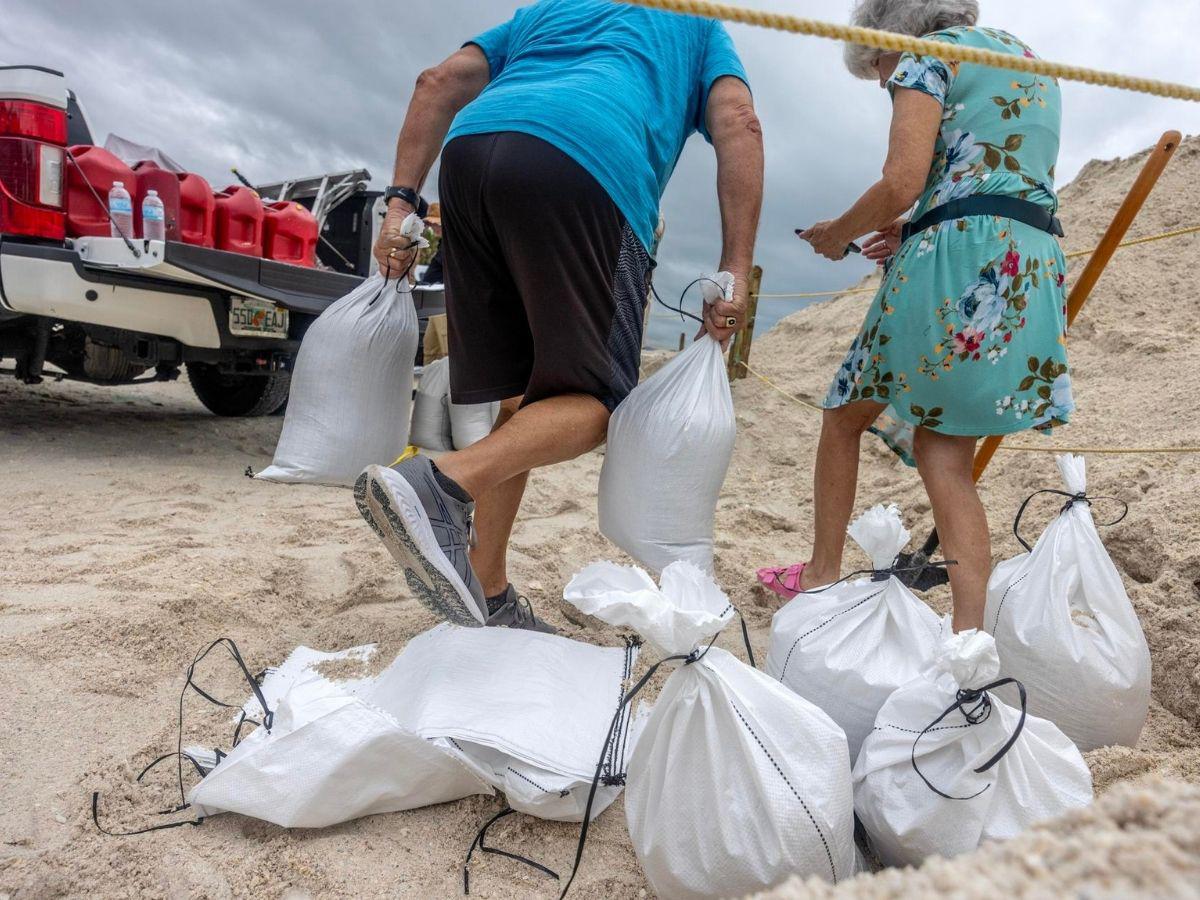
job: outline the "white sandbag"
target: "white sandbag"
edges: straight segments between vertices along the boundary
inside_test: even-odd
[[[717,499],[730,462],[737,430],[730,390],[720,345],[707,334],[677,355],[627,396],[610,418],[605,456],[599,483],[598,515],[600,532],[636,560],[657,574],[675,560],[686,560],[711,573],[713,566],[713,529]]]
[[[499,402],[468,404],[461,404],[450,401],[449,406],[450,427],[454,449],[461,450],[477,442],[490,434],[498,416],[500,407]]]
[[[392,714],[403,727],[453,754],[489,784],[503,791],[513,809],[543,818],[576,822],[582,819],[600,753],[621,700],[636,656],[636,647],[604,648],[554,635],[509,628],[465,628],[444,623],[416,637],[363,694],[365,700]],[[636,745],[636,727],[627,733],[629,718],[627,710],[620,729],[622,740],[612,748],[601,776],[612,776],[599,789],[590,813],[593,819],[619,796],[624,755]]]
[[[410,292],[396,289],[404,280],[385,280],[377,273],[326,309],[309,328],[302,343],[292,376],[290,397],[273,463],[255,477],[276,481],[352,485],[366,465],[391,463],[407,446],[412,402],[413,369],[418,339],[418,323]]]
[[[403,810],[454,800],[474,794],[492,794],[492,788],[454,755],[402,727],[389,713],[312,671],[299,676],[293,671],[281,698],[267,700],[274,708],[270,728],[258,727],[247,735],[188,793],[188,800],[200,818],[233,811],[286,827],[324,827],[368,815]],[[269,683],[263,682],[266,694],[272,693]],[[248,708],[262,709],[249,700]]]
[[[415,392],[409,441],[418,447],[434,451],[446,451],[454,449],[449,408],[449,361],[446,356],[424,367]]]
[[[916,677],[937,652],[942,638],[942,625],[937,615],[893,574],[878,574],[835,585],[818,593],[798,595],[774,614],[765,671],[826,712],[846,733],[851,764],[856,759],[862,742],[873,729],[877,712],[894,690]],[[875,506],[852,523],[847,533],[867,552],[877,573],[889,569],[909,539],[896,506]]]
[[[1144,634],[1118,572],[1101,541],[1088,503],[1082,500],[1071,503],[1045,530],[1031,551],[997,565],[989,582],[984,624],[995,637],[1003,672],[1021,681],[1027,689],[1029,712],[1055,722],[1084,751],[1115,744],[1135,746],[1148,714],[1151,686],[1151,661]],[[1081,495],[1086,489],[1084,457],[1064,455],[1057,457],[1068,495]]]
[[[567,587],[563,597],[581,610],[614,625],[631,626],[669,655],[689,654],[692,658],[669,676],[652,710],[628,764],[625,808],[633,847],[655,892],[662,898],[710,898],[739,896],[772,887],[794,875],[814,875],[832,881],[848,878],[854,871],[852,800],[847,748],[842,730],[815,706],[723,650],[705,645],[732,617],[733,607],[708,575],[689,562],[678,561],[665,568],[659,587],[641,570],[600,563],[582,570]]]
[[[893,693],[880,710],[874,731],[866,738],[854,768],[854,806],[880,859],[887,865],[916,865],[930,855],[952,856],[975,849],[982,841],[1012,838],[1033,824],[1091,804],[1092,798],[1091,774],[1077,748],[1052,722],[1028,715],[1021,726],[1022,712],[1007,705],[990,690],[975,693],[999,680],[1000,664],[992,638],[984,632],[969,630],[950,636],[922,674]]]

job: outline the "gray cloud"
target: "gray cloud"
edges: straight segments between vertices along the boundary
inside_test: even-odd
[[[440,0],[436,3],[399,4],[377,0],[349,3],[218,0],[202,4],[173,0],[142,6],[73,0],[6,0],[0,59],[61,67],[83,102],[99,141],[110,131],[158,146],[220,187],[232,181],[231,164],[259,182],[364,165],[380,187],[388,181],[395,138],[419,70],[446,57],[467,38],[508,17],[518,4],[501,0]],[[746,64],[764,126],[767,157],[767,187],[757,256],[766,273],[766,292],[825,290],[846,285],[869,270],[859,259],[834,264],[817,258],[793,236],[793,228],[839,214],[876,177],[885,152],[889,107],[884,92],[845,73],[836,43],[733,25],[729,27]],[[1190,36],[1200,31],[1200,4],[1145,0],[1136,4],[1080,0],[985,0],[983,21],[1016,33],[1047,58],[1200,85],[1200,59],[1192,51]],[[1088,159],[1126,155],[1152,143],[1165,128],[1200,132],[1200,105],[1066,83],[1060,181],[1067,181]],[[687,281],[716,266],[720,250],[713,153],[699,137],[692,137],[662,202],[668,225],[657,283],[664,298],[674,299]],[[748,4],[837,21],[845,17],[849,0],[776,0]],[[659,343],[673,343],[682,326],[659,317],[651,334]],[[763,324],[769,324],[795,304],[764,301]]]

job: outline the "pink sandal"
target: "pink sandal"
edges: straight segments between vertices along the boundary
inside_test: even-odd
[[[758,581],[770,590],[788,601],[803,591],[801,584],[801,575],[808,565],[806,561],[785,567],[772,567],[759,569],[757,573]]]

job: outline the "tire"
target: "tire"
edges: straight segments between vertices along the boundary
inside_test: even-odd
[[[212,364],[189,362],[187,366],[188,379],[197,397],[206,408],[216,415],[226,417],[250,417],[270,415],[286,404],[290,386],[290,372],[282,371],[261,375],[223,374]]]

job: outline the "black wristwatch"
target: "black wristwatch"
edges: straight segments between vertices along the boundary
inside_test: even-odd
[[[401,199],[414,208],[419,217],[424,218],[428,212],[428,204],[417,191],[409,187],[390,186],[385,191],[383,196],[386,203],[395,198]]]

